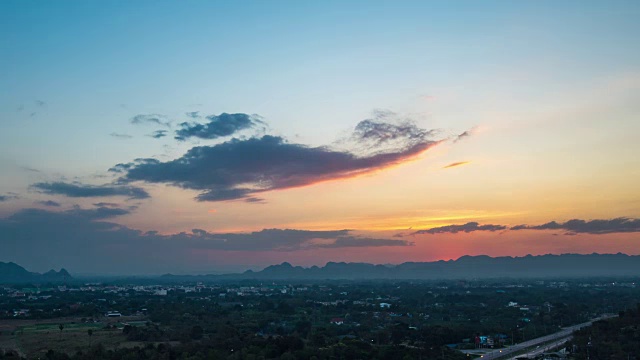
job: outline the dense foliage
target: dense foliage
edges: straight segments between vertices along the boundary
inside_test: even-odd
[[[603,359],[609,359],[632,360],[640,359],[640,304],[634,309],[629,309],[619,312],[619,317],[602,321],[595,322],[591,327],[582,330],[576,333],[573,341],[569,346],[574,349],[576,359],[590,359],[594,360]]]

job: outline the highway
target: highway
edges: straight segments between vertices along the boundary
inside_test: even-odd
[[[526,357],[527,358],[534,358],[534,357],[545,353],[552,349],[558,348],[559,347],[568,341],[572,339],[572,336],[550,343],[545,344],[544,346],[540,346],[527,352],[527,353],[516,356],[509,358],[509,360],[515,360],[518,358]]]
[[[524,350],[531,350],[530,356],[541,354],[545,349],[555,347],[552,345],[557,343],[556,347],[567,341],[571,336],[573,332],[584,327],[590,326],[595,321],[613,317],[616,315],[604,315],[587,322],[567,327],[556,333],[533,339],[520,343],[519,343],[507,348],[493,350],[482,355],[482,360],[505,359],[515,359],[518,357],[526,357],[527,353],[516,355],[518,353]],[[545,346],[541,345],[553,341],[554,343]]]

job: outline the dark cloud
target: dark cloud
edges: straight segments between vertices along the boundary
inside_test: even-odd
[[[135,159],[133,163],[123,163],[117,164],[109,169],[108,170],[109,172],[120,173],[124,173],[135,166],[135,164],[142,163],[160,163],[160,161],[155,159],[145,159],[137,158],[139,159]]]
[[[92,204],[97,207],[119,207],[120,205],[116,203],[106,202],[101,202],[97,203]]]
[[[140,114],[133,117],[130,121],[133,124],[140,124],[138,125],[147,124],[153,124],[168,127],[170,127],[170,120],[166,116],[159,114]]]
[[[196,118],[200,118],[201,116],[199,111],[191,111],[193,112],[189,112],[185,113],[188,117],[196,119]]]
[[[450,168],[454,167],[461,166],[471,163],[468,161],[463,161],[459,162],[455,162],[447,165],[442,168],[444,169]]]
[[[622,217],[611,219],[599,219],[586,221],[578,219],[573,219],[563,223],[554,221],[539,225],[528,225],[524,224],[513,226],[509,228],[504,225],[491,225],[493,224],[480,225],[476,222],[470,222],[463,225],[451,225],[416,231],[411,235],[424,234],[455,233],[462,232],[468,233],[475,231],[499,231],[508,229],[513,231],[526,230],[563,230],[562,235],[572,236],[583,233],[594,234],[625,233],[636,232],[640,232],[640,219]]]
[[[412,246],[415,244],[413,242],[402,240],[381,239],[369,238],[362,238],[350,236],[343,237],[338,237],[333,243],[323,244],[319,244],[315,247],[326,248],[333,248],[356,247],[369,247],[392,246]]]
[[[468,233],[476,231],[489,231],[493,232],[507,229],[507,227],[502,225],[497,225],[489,224],[481,225],[476,222],[469,222],[462,225],[451,225],[416,231],[411,235],[426,234],[455,233],[463,232]]]
[[[255,192],[250,189],[234,188],[231,189],[210,190],[197,196],[197,201],[225,201],[229,200],[246,199],[251,194]]]
[[[510,230],[521,230],[528,229],[528,225],[527,225],[521,224],[523,225],[519,225],[511,227]]]
[[[35,203],[42,205],[50,207],[59,207],[62,205],[59,203],[51,200],[47,200],[45,201],[38,201]]]
[[[368,155],[357,154],[359,151],[335,150],[325,147],[312,147],[288,142],[282,137],[268,135],[246,139],[233,139],[216,145],[194,147],[180,158],[165,162],[154,159],[137,159],[133,162],[114,165],[109,171],[123,174],[119,180],[122,183],[141,181],[152,183],[164,183],[202,192],[196,198],[200,201],[220,201],[253,198],[261,192],[305,186],[324,181],[347,178],[368,173],[401,163],[420,154],[441,141],[432,139],[433,132],[421,129],[412,124],[392,125],[366,119],[357,126],[351,141],[368,144]],[[211,123],[217,123],[224,120],[217,119]],[[239,117],[248,121],[254,121],[249,118]]]
[[[131,213],[130,210],[114,208],[100,207],[89,209],[85,209],[75,205],[72,209],[60,212],[56,212],[40,209],[25,209],[18,212],[8,218],[11,221],[33,223],[35,219],[48,219],[54,221],[60,220],[64,223],[72,221],[70,220],[84,222],[98,220],[102,220],[124,215]]]
[[[510,230],[564,230],[568,232],[564,235],[573,235],[581,233],[596,234],[622,233],[635,232],[640,232],[640,219],[621,217],[612,219],[599,219],[586,221],[578,219],[573,219],[563,223],[553,221],[540,225],[518,225],[510,228]]]
[[[322,247],[328,248],[378,246],[407,246],[411,244],[400,241],[356,237],[346,230],[315,231],[287,229],[268,229],[247,233],[213,233],[200,229],[165,236],[155,231],[139,231],[109,221],[110,218],[128,214],[129,210],[107,207],[88,209],[77,208],[59,212],[36,209],[26,209],[0,220],[0,237],[2,241],[2,257],[19,263],[30,268],[45,267],[52,263],[62,265],[76,271],[114,273],[166,272],[175,268],[194,269],[194,254],[206,254],[210,251],[219,252],[220,256],[228,256],[229,252],[293,251],[314,249]]]
[[[96,197],[119,196],[124,196],[130,199],[143,199],[151,197],[143,188],[131,186],[109,185],[97,186],[73,183],[57,182],[43,182],[34,184],[33,183],[32,187],[46,194],[63,195],[69,197]]]
[[[261,204],[265,203],[265,200],[261,198],[254,197],[251,197],[247,198],[243,201],[250,203],[257,203]]]
[[[210,115],[205,118],[209,121],[205,124],[184,122],[180,124],[180,129],[175,132],[175,139],[182,141],[192,138],[209,139],[215,139],[232,135],[240,131],[251,128],[263,122],[253,116],[241,113],[233,114],[223,113],[219,115]]]
[[[92,209],[83,209],[76,206],[74,209],[63,212],[69,216],[73,216],[89,220],[100,220],[130,214],[132,210],[118,208],[108,207],[99,207]]]
[[[129,139],[133,138],[133,136],[126,134],[116,133],[114,132],[109,135],[116,138],[125,139]]]
[[[7,193],[9,194],[0,195],[0,202],[3,202],[15,199],[17,199],[20,197],[16,194],[12,193]]]
[[[166,130],[156,130],[158,131],[154,131],[152,134],[148,135],[153,138],[158,139],[167,136],[168,131]]]
[[[257,232],[245,233],[210,233],[204,230],[198,229],[194,229],[191,234],[187,233],[181,233],[168,236],[174,241],[187,239],[191,240],[191,245],[200,248],[234,251],[293,251],[318,246],[312,242],[319,239],[334,241],[349,234],[349,230],[317,231],[285,229],[265,229]]]

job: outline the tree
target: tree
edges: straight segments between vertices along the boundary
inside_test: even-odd
[[[200,326],[196,325],[191,328],[190,335],[191,339],[196,340],[202,339],[203,335],[203,328]]]
[[[89,346],[91,347],[92,340],[93,330],[94,329],[88,329],[87,332],[90,338],[90,341]]]
[[[64,328],[64,325],[63,324],[59,324],[58,329],[59,327],[60,333],[60,341],[62,338],[62,332]]]

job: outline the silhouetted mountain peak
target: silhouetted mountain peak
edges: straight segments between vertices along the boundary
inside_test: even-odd
[[[36,273],[28,271],[22,267],[12,262],[6,263],[0,262],[0,283],[31,282],[45,281],[52,282],[62,281],[71,278],[70,274],[64,269],[62,269],[58,272],[51,270],[43,274]]]
[[[70,275],[68,271],[64,268],[63,269],[62,267],[58,273],[59,275],[63,276],[70,277]]]

